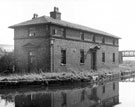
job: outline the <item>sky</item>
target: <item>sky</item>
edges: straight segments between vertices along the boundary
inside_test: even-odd
[[[33,16],[34,13],[37,13],[39,17],[40,16],[47,15],[45,16],[50,16],[50,11],[53,11],[54,6],[58,7],[60,12],[62,13],[62,17],[61,15],[62,20],[68,21],[74,23],[80,24],[89,27],[104,31],[112,34],[121,38],[119,42],[119,50],[135,50],[135,0],[0,0],[0,33],[0,44],[9,44],[13,45],[14,43],[14,30],[7,27],[25,21],[30,20]]]

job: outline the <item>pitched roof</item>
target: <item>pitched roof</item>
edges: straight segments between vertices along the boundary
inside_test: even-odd
[[[95,33],[100,34],[107,36],[108,36],[120,39],[120,38],[109,33],[102,31],[91,28],[77,24],[71,23],[66,21],[54,19],[50,17],[46,16],[43,16],[30,20],[17,24],[13,25],[14,26],[9,26],[9,28],[14,28],[24,26],[30,25],[45,24],[50,23],[62,26],[76,29],[86,31]]]

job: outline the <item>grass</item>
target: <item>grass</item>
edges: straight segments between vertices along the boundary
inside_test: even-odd
[[[81,78],[89,79],[91,78],[91,74],[89,73],[85,74],[87,73],[70,73],[72,72],[68,73],[63,72],[61,73],[36,73],[22,74],[13,74],[6,76],[0,76],[0,81],[18,81],[22,80],[20,81],[25,80],[34,81],[39,80],[37,81],[44,80],[50,80],[54,79],[52,80],[56,79],[54,80],[70,79],[83,79]]]
[[[37,73],[17,74],[12,74],[5,76],[7,75],[0,76],[0,81],[35,81],[50,80],[65,80],[69,79],[74,80],[79,80],[81,79],[90,80],[97,77],[97,76],[107,74],[117,74],[119,73],[119,69],[117,68],[115,69],[100,69],[100,71],[87,71],[79,72],[75,70],[71,70],[68,72],[60,72],[56,73],[52,72],[54,73],[50,73],[46,72],[48,73],[43,72]]]

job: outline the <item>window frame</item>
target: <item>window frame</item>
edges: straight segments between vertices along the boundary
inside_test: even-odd
[[[106,89],[105,90],[105,85],[103,85],[102,88],[102,90],[103,88],[102,93],[105,93]]]
[[[61,65],[66,65],[66,49],[61,49]]]
[[[82,32],[80,32],[80,39],[84,41],[85,37],[84,39],[84,33]]]
[[[102,52],[102,62],[105,63],[105,52]]]
[[[29,64],[33,64],[36,59],[36,56],[34,51],[28,51],[28,54]]]
[[[55,35],[56,35],[58,31],[56,31],[58,30],[54,28],[52,31],[52,34]]]
[[[93,33],[92,41],[95,42],[96,41],[96,37]]]
[[[60,28],[61,36],[62,38],[66,38],[66,29],[64,28]]]
[[[115,53],[113,53],[113,55],[112,62],[115,63]]]
[[[29,27],[28,30],[28,37],[35,37],[36,35],[36,27]]]
[[[113,44],[115,47],[115,39],[113,37]]]
[[[102,43],[105,44],[105,37],[102,37]]]
[[[84,64],[85,62],[85,57],[84,50],[82,48],[80,51],[80,64]]]
[[[113,84],[113,90],[117,89],[116,88],[114,81]]]

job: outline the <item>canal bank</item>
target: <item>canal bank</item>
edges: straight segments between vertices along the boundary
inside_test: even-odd
[[[96,71],[88,72],[69,72],[51,73],[42,73],[44,72],[38,73],[20,74],[15,74],[4,76],[0,76],[0,88],[7,88],[12,87],[10,88],[17,87],[27,86],[36,85],[49,86],[73,84],[85,82],[93,83],[97,83],[97,82],[101,83],[110,81],[118,79],[121,77],[125,78],[127,77],[134,76],[135,74],[135,72],[133,71],[128,72],[124,70],[124,71],[117,69],[113,70],[109,70],[105,69],[107,70]]]
[[[68,71],[70,72],[60,72],[54,73],[56,72],[50,73],[39,72],[37,73],[31,73],[25,74],[27,73],[21,74],[17,74],[1,75],[0,78],[0,88],[18,87],[27,86],[35,85],[50,86],[73,84],[82,83],[87,82],[91,84],[96,83],[101,83],[110,81],[118,79],[122,78],[121,77],[125,79],[126,78],[130,77],[135,76],[135,71],[134,62],[125,61],[124,63],[119,65],[119,68],[109,69],[101,69],[97,71],[86,71],[80,72],[73,70]]]

